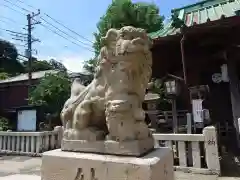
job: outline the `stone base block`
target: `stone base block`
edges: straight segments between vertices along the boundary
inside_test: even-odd
[[[59,150],[48,151],[43,154],[42,163],[42,170],[41,174],[43,180],[174,180],[173,163],[173,158],[172,151],[167,148],[160,148],[155,150],[141,158],[125,156],[109,155],[104,155],[88,153],[84,153],[66,152]]]
[[[149,152],[154,149],[154,142],[153,138],[147,138],[149,139],[120,142],[112,141],[109,140],[105,141],[93,141],[91,142],[83,140],[67,140],[63,139],[61,148],[63,151],[82,152],[86,152],[104,154],[123,155],[136,156],[138,157],[143,155]]]

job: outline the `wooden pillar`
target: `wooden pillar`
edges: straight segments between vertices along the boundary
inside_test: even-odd
[[[187,108],[189,113],[193,112],[192,111],[192,105],[190,95],[189,87],[188,76],[187,71],[188,73],[186,61],[186,57],[185,46],[186,36],[184,32],[186,27],[183,27],[181,31],[183,32],[183,34],[182,38],[180,42],[181,54],[181,58],[183,71],[184,79],[185,88],[184,92],[187,100]]]
[[[239,149],[240,147],[239,130],[238,122],[238,118],[240,118],[240,97],[239,80],[237,75],[236,66],[236,62],[232,59],[227,59],[226,53],[225,52],[225,57],[227,61],[228,70],[229,82],[231,98],[232,109],[233,117],[233,123],[236,130],[237,142]]]

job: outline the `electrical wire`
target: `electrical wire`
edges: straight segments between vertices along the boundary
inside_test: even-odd
[[[69,37],[70,37],[77,41],[86,46],[90,46],[91,49],[92,47],[90,45],[83,42],[70,35],[57,27],[45,20],[44,18],[40,17],[41,21],[42,19],[43,21],[56,29]]]
[[[0,18],[0,22],[2,22],[6,24],[10,24],[8,25],[12,24],[10,25],[16,25],[20,27],[25,26],[25,25],[20,24],[16,22],[8,21],[4,20]],[[1,28],[0,28],[0,29],[4,30]],[[19,33],[22,34],[24,33]]]
[[[14,31],[8,29],[0,28],[2,30],[9,32],[23,35],[28,35],[26,33],[22,33]]]
[[[2,22],[8,24],[10,23],[4,20],[0,19],[0,22]]]
[[[3,6],[8,8],[11,9],[11,10],[16,12],[25,16],[25,14],[9,6],[4,4],[0,4],[0,6]]]
[[[73,41],[72,41],[58,33],[58,32],[49,28],[45,25],[43,24],[38,24],[40,25],[47,29],[48,30],[63,38],[68,41],[69,41],[74,44],[82,48],[84,48],[89,51],[91,52],[95,52],[94,51],[84,46],[82,46],[78,44]]]
[[[39,10],[33,6],[26,3],[20,0],[16,0],[19,2],[26,5],[31,8],[37,10]]]
[[[49,28],[45,25],[41,24],[39,24],[48,30],[70,42],[82,48],[84,48],[89,51],[91,52],[95,52],[93,50],[88,48],[89,47],[82,46],[79,44],[75,42],[70,40],[56,31]],[[76,38],[72,36],[60,29],[44,19],[45,18],[40,17],[42,21],[43,20],[46,23],[50,25],[59,31],[72,38],[75,40],[77,39]],[[44,14],[59,24],[63,26],[67,29],[74,33],[75,34],[76,34],[86,40],[89,41],[88,39],[84,37],[72,30],[68,28],[64,25],[59,22],[47,14],[45,12]],[[15,6],[16,7],[21,8],[19,9],[23,10],[27,12],[31,12],[30,11],[11,2],[7,0],[4,0],[4,1],[9,3]],[[87,44],[79,40],[76,41],[80,42],[82,44],[89,46],[89,44]],[[24,4],[26,4],[23,1],[19,0],[16,1],[18,1]],[[4,5],[5,7],[10,8],[9,6],[5,5]],[[37,9],[33,7],[33,6],[31,7],[35,9]],[[92,43],[91,40],[90,42]],[[30,6],[29,4],[28,6]],[[18,10],[17,12],[19,12]],[[23,14],[22,12],[21,14]]]
[[[67,27],[55,19],[48,15],[49,14],[44,13],[45,15],[60,25],[61,25],[73,33],[84,39],[92,44],[93,44],[93,42],[81,35]]]
[[[26,45],[16,44],[13,45],[17,46],[26,47]]]
[[[10,18],[0,15],[0,19],[1,18],[5,19],[14,23],[16,23],[18,22]]]
[[[21,9],[22,10],[28,12],[26,13],[32,12],[28,10],[15,4],[10,1],[6,0],[2,0],[12,5]]]
[[[92,44],[94,43],[90,40],[81,35],[73,30],[69,28],[62,23],[57,20],[46,13],[43,14],[52,20],[56,23],[60,25],[76,35],[87,41]],[[36,10],[39,10],[37,8],[24,2],[21,0],[15,0],[30,7]]]
[[[82,46],[81,45],[69,40],[69,39],[63,36],[56,31],[53,30],[49,28],[46,27],[48,26],[43,25],[43,27],[47,28],[47,29],[61,37],[69,41],[74,44],[86,49],[92,52],[95,52],[91,49],[90,48],[92,47],[88,47]],[[74,37],[65,32],[52,24],[44,19],[45,18],[40,17],[41,19],[42,20],[53,27],[59,31],[72,38],[75,40],[76,40],[82,44],[87,45],[85,46],[89,46],[89,44],[87,44],[79,40],[78,40]],[[30,11],[17,5],[13,4],[14,3],[7,1],[9,0],[5,0],[3,1],[8,2],[17,7],[28,12],[30,12]],[[23,3],[22,0],[21,2]]]

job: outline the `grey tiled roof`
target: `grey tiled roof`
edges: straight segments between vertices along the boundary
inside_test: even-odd
[[[11,77],[7,79],[3,80],[0,80],[0,84],[7,83],[16,82],[28,80],[28,73],[24,73],[26,74],[21,74],[17,76]],[[43,71],[33,72],[32,75],[32,79],[39,79],[45,76],[45,74],[50,73],[54,74],[58,72],[59,71],[53,70],[45,70],[47,71]]]

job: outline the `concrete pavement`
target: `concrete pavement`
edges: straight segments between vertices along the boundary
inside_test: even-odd
[[[28,175],[14,174],[16,175],[11,175],[3,177],[0,177],[0,180],[41,180],[41,177],[36,175]]]
[[[10,175],[19,174],[23,174],[36,175],[40,176],[40,170],[41,162],[41,158],[34,158],[23,156],[2,156],[4,157],[0,157],[0,177],[4,177]]]
[[[41,158],[36,157],[32,158],[33,157],[19,156],[4,156],[0,157],[0,180],[41,180],[40,176]],[[185,173],[177,171],[176,173],[175,171],[175,179],[178,180],[230,180],[240,180],[240,178],[233,178],[220,177],[220,178],[214,175],[201,175],[197,174]]]

